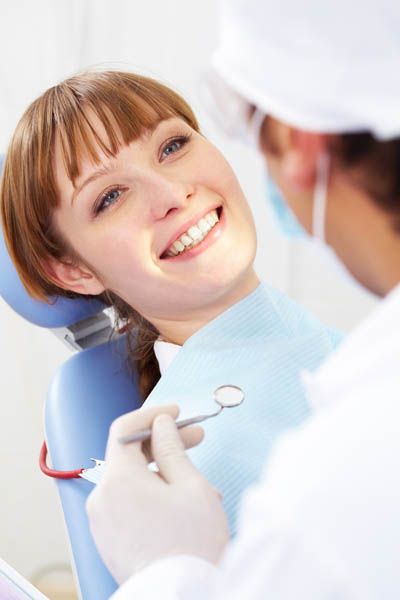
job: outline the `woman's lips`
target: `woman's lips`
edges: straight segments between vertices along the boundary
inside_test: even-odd
[[[218,223],[211,229],[203,240],[191,249],[184,250],[184,251],[176,256],[168,257],[161,259],[165,261],[181,262],[195,257],[202,253],[212,245],[222,234],[226,225],[225,215],[221,206],[217,210],[219,218]]]
[[[220,204],[212,207],[206,212],[202,212],[197,215],[193,217],[184,224],[181,227],[170,239],[168,243],[163,251],[160,256],[163,260],[166,256],[168,251],[175,241],[180,240],[178,239],[187,233],[190,228],[197,225],[199,221],[205,218],[207,214],[214,211],[218,211],[221,207]]]

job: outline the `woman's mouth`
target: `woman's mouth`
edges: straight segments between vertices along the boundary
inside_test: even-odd
[[[173,258],[186,253],[200,244],[208,237],[210,233],[218,224],[220,220],[222,210],[222,206],[220,208],[212,210],[201,218],[198,222],[193,225],[170,245],[165,252],[161,255],[160,259]]]

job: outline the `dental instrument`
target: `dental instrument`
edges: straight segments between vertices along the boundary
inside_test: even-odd
[[[215,412],[207,415],[200,415],[175,422],[178,429],[201,422],[219,415],[224,408],[230,408],[238,406],[244,401],[244,392],[240,387],[233,385],[223,385],[214,390],[213,397],[215,403],[219,405],[219,409]],[[144,441],[150,438],[152,433],[152,429],[144,429],[140,431],[120,438],[119,439],[120,444],[126,444],[140,441]]]

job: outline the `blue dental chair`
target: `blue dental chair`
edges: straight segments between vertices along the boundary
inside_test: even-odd
[[[51,304],[36,301],[29,297],[22,284],[10,259],[0,231],[0,296],[18,313],[24,318],[39,326],[49,328],[75,352],[56,372],[50,385],[45,405],[45,436],[53,468],[61,471],[93,466],[89,458],[103,459],[110,424],[117,416],[140,407],[140,402],[136,378],[128,366],[124,335],[110,342],[111,322],[104,310],[105,306],[96,300],[53,298]],[[106,600],[115,590],[117,585],[99,557],[89,530],[85,510],[86,499],[94,485],[81,478],[65,480],[56,479],[71,546],[75,573],[80,596],[84,600]]]

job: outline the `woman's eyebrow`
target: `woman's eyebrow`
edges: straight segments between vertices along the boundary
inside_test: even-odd
[[[95,171],[88,177],[76,188],[75,188],[71,198],[71,207],[76,198],[80,193],[84,187],[101,177],[110,173],[115,169],[115,165],[110,164],[108,165],[104,165]]]
[[[91,183],[100,177],[108,174],[115,170],[115,166],[112,162],[108,165],[104,165],[95,171],[84,180],[79,186],[75,188],[71,198],[71,206],[72,206],[76,197],[80,194],[84,187]],[[163,119],[160,119],[153,124],[153,127],[149,128],[147,136],[150,139],[155,135],[156,131],[165,124],[167,120]],[[164,126],[166,127],[171,126],[170,122],[169,124]],[[172,119],[176,117],[171,117]]]

